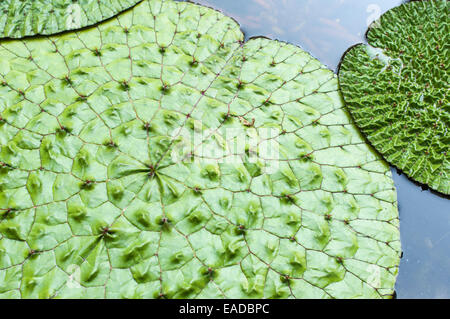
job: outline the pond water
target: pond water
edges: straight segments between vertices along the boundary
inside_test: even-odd
[[[298,45],[310,53],[331,69],[336,70],[343,53],[352,45],[365,41],[364,35],[369,24],[384,12],[404,2],[399,0],[196,0],[196,2],[217,9],[234,18],[239,22],[247,38],[261,35]],[[397,174],[395,169],[392,170],[398,193],[401,235],[403,255],[396,287],[397,298],[450,298],[450,200],[430,191],[424,191],[405,176]]]

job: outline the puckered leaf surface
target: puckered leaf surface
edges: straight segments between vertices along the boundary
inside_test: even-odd
[[[344,109],[335,75],[299,47],[258,37],[243,44],[244,37],[236,22],[214,10],[189,3],[149,0],[105,23],[82,31],[35,39],[3,41],[0,45],[0,146],[0,213],[0,297],[77,298],[255,298],[390,297],[398,270],[400,248],[396,194],[388,166],[365,142]]]
[[[340,87],[345,101],[358,126],[378,151],[390,162],[402,170],[411,178],[444,194],[450,194],[450,156],[449,152],[450,140],[450,105],[448,97],[450,76],[448,66],[449,44],[449,33],[448,21],[450,5],[448,1],[432,0],[434,1],[418,1],[404,4],[387,12],[369,28],[367,35],[369,45],[358,45],[349,50],[343,58],[339,72]]]
[[[76,29],[95,24],[111,17],[132,6],[142,0],[34,0],[2,0],[0,3],[0,37],[21,38],[25,36],[30,36],[38,34],[43,34],[47,35],[69,30]]]

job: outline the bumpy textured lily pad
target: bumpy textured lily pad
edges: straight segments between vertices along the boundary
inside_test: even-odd
[[[401,5],[387,12],[371,26],[367,34],[369,45],[358,45],[349,50],[343,58],[339,72],[340,85],[344,99],[358,126],[374,146],[386,159],[413,179],[445,194],[450,194],[450,133],[450,105],[448,97],[450,75],[448,65],[449,35],[448,21],[450,5],[448,1],[418,1]]]
[[[400,248],[396,194],[387,164],[366,144],[343,107],[335,75],[307,53],[292,45],[260,38],[243,43],[244,37],[236,22],[214,10],[184,2],[149,0],[107,22],[86,30],[43,38],[2,42],[0,48],[1,163],[0,184],[0,297],[181,298],[239,298],[390,297],[398,270]]]
[[[111,17],[132,6],[142,0],[44,0],[2,0],[0,3],[0,37],[18,38],[40,34],[48,35],[64,31],[76,29],[95,24]]]

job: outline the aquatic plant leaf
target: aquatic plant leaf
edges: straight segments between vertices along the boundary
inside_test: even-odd
[[[450,122],[448,51],[449,45],[449,36],[448,19],[450,5],[448,1],[436,1],[432,0],[406,3],[387,12],[369,28],[367,35],[369,45],[360,44],[350,49],[343,57],[339,72],[340,87],[346,104],[358,126],[372,144],[386,159],[414,180],[444,194],[450,194],[450,136],[449,132]]]
[[[258,37],[243,44],[244,37],[235,21],[211,9],[185,2],[149,0],[96,27],[52,36],[0,42],[0,163],[0,297],[72,298],[265,298],[388,297],[392,295],[399,262],[400,248],[396,194],[388,166],[363,140],[344,109],[335,74],[299,47]]]
[[[62,0],[2,0],[0,3],[0,37],[19,38],[26,36],[39,35],[48,35],[69,30],[77,29],[95,24],[104,20],[110,18],[140,2],[142,0],[76,0],[72,1]]]

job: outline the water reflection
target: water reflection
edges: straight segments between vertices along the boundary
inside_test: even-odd
[[[296,44],[312,54],[322,62],[331,68],[335,70],[343,52],[353,44],[363,41],[366,27],[383,12],[401,3],[401,0],[197,0],[198,3],[218,9],[230,16],[234,17],[240,24],[247,37],[262,35]]]
[[[335,71],[343,53],[351,46],[365,40],[364,35],[368,25],[382,13],[405,1],[397,0],[196,0],[196,2],[215,8],[235,18],[240,24],[247,37],[262,35],[299,45]],[[396,289],[398,298],[450,298],[450,200],[422,190],[403,175],[399,175],[392,171],[398,192],[403,254]]]

